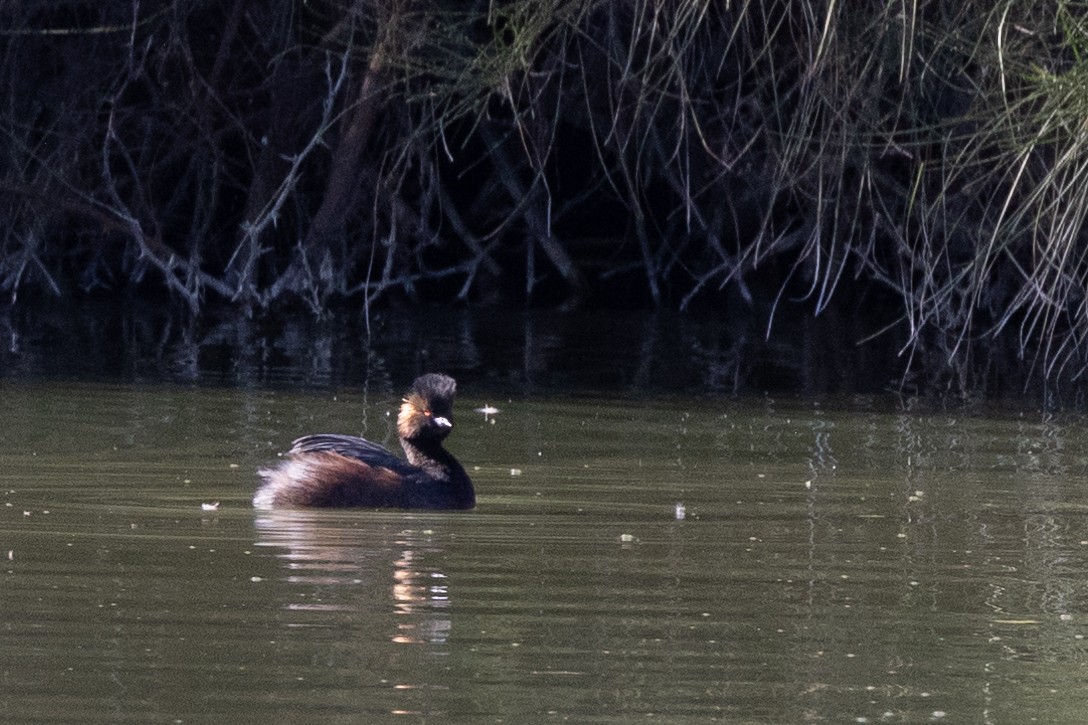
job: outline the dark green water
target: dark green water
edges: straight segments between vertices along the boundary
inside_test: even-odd
[[[1088,706],[1088,578],[1088,434],[1074,420],[905,413],[866,397],[837,406],[692,397],[479,397],[463,385],[451,445],[475,478],[480,506],[471,513],[331,512],[255,513],[250,506],[256,470],[301,431],[361,432],[384,441],[396,394],[18,381],[0,384],[0,706],[4,722],[469,722],[1078,722]],[[492,423],[471,410],[487,402],[503,409]]]

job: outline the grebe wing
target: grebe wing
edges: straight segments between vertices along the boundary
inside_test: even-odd
[[[348,457],[359,459],[373,466],[379,466],[394,469],[404,465],[405,461],[393,454],[383,446],[360,437],[337,434],[315,434],[299,438],[294,441],[287,455],[316,452],[333,452]]]

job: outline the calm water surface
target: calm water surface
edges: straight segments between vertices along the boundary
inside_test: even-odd
[[[451,444],[478,484],[479,508],[472,513],[332,512],[255,513],[249,505],[257,468],[303,431],[357,432],[387,442],[396,394],[2,381],[0,387],[0,708],[5,722],[709,722],[1079,722],[1088,706],[1088,509],[1087,428],[1073,419],[904,411],[873,397],[819,404],[703,397],[484,397],[463,384]],[[486,402],[503,409],[493,420],[471,412]]]

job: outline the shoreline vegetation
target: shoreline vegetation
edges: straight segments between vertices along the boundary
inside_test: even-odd
[[[577,308],[618,305],[740,318],[772,340],[785,317],[845,314],[861,321],[853,345],[890,345],[903,372],[922,366],[930,379],[987,369],[995,355],[1018,367],[1019,380],[1078,381],[1088,350],[1088,3],[1067,1],[849,4],[803,0],[628,2],[543,0],[445,2],[334,0],[302,3],[30,1],[0,5],[0,219],[0,294],[7,309],[95,295],[166,301],[181,315],[259,317],[297,309],[316,315],[417,302]]]

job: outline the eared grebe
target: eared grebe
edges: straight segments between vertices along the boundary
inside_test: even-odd
[[[285,459],[275,467],[258,471],[263,481],[254,498],[254,505],[259,508],[288,507],[356,507],[422,509],[472,509],[475,505],[474,489],[463,467],[442,445],[452,426],[452,400],[456,390],[456,382],[445,374],[426,374],[416,379],[400,406],[396,429],[408,461],[395,456],[382,446],[358,437],[333,434],[310,435],[295,440]]]

